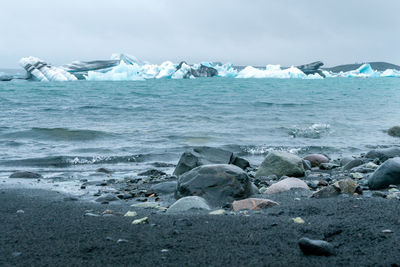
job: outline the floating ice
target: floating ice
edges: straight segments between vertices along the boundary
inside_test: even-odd
[[[342,77],[355,77],[359,78],[380,77],[400,77],[400,70],[389,69],[381,72],[372,69],[370,64],[364,64],[355,70],[345,72],[335,73],[320,69],[323,63],[319,61],[297,67],[283,68],[279,65],[268,65],[264,68],[257,68],[252,66],[248,66],[239,71],[231,62],[226,64],[207,62],[203,62],[191,65],[184,62],[177,64],[170,61],[166,61],[159,65],[147,63],[129,55],[123,54],[113,54],[110,60],[80,61],[75,61],[69,64],[58,67],[53,66],[36,57],[25,57],[20,60],[20,64],[28,73],[30,79],[41,81],[70,81],[80,79],[84,79],[94,81],[134,81],[152,79],[180,79],[202,77],[213,77],[215,76],[229,78],[274,78],[287,79],[291,78],[302,79],[316,79]],[[0,80],[10,80],[10,78],[3,75]]]
[[[297,68],[293,66],[287,69],[281,69],[279,65],[267,65],[265,69],[266,70],[256,68],[251,66],[248,66],[242,70],[237,74],[236,78],[307,78],[307,75]]]
[[[20,60],[20,65],[31,75],[34,80],[43,81],[73,81],[78,79],[73,75],[61,68],[52,66],[49,64],[38,58],[30,56],[32,57],[25,57]]]

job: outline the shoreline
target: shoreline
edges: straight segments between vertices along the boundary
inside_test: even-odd
[[[127,211],[133,209],[127,205],[99,204],[68,200],[56,193],[39,190],[4,190],[0,190],[1,211],[1,251],[0,264],[4,266],[49,265],[67,266],[76,265],[94,265],[163,266],[220,266],[226,264],[246,266],[262,265],[271,266],[377,266],[394,266],[400,262],[400,250],[397,245],[400,240],[400,222],[397,216],[400,210],[397,200],[388,200],[380,198],[358,199],[351,197],[343,197],[327,199],[313,199],[301,198],[301,201],[295,201],[290,194],[280,194],[281,206],[262,210],[233,215],[214,216],[202,213],[170,215],[162,214],[146,209],[137,209],[138,217],[149,216],[149,225],[131,225],[133,218],[121,216]],[[319,239],[323,238],[331,242],[337,251],[337,256],[303,256],[296,242],[304,236]],[[94,217],[84,215],[89,211],[100,214],[109,208],[115,215]],[[292,217],[302,217],[306,223],[297,225],[292,221]],[[393,233],[382,233],[386,229],[391,229]],[[15,213],[22,209],[25,213]]]

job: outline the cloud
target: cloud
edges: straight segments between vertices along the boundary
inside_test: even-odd
[[[44,0],[30,1],[14,0],[3,4],[0,13],[0,25],[3,25],[0,43],[1,67],[14,67],[22,56],[33,55],[41,57],[55,64],[67,63],[73,60],[108,58],[112,52],[125,52],[147,61],[158,63],[166,60],[195,62],[207,60],[227,62],[244,65],[264,65],[268,63],[287,65],[306,63],[315,60],[323,60],[327,65],[378,60],[400,63],[400,53],[396,52],[400,43],[400,35],[396,34],[400,23],[400,17],[396,14],[400,8],[400,1],[390,0],[377,2],[370,0],[326,1],[308,0],[296,1],[292,0],[268,1],[254,0],[250,1],[228,0],[213,1],[155,0],[138,1],[118,0],[56,1]]]

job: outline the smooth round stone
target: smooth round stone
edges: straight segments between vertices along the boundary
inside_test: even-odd
[[[328,163],[329,161],[329,160],[325,155],[319,154],[309,154],[302,159],[307,160],[311,163],[312,168],[313,167],[317,167],[322,163]]]

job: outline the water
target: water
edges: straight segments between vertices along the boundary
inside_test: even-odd
[[[392,78],[366,79],[330,79],[318,80],[232,79],[204,78],[192,80],[153,80],[133,82],[54,82],[46,83],[19,81],[0,83],[0,176],[5,177],[14,170],[31,170],[57,174],[90,172],[100,167],[105,167],[118,171],[121,175],[145,169],[155,162],[176,163],[181,153],[189,146],[202,145],[222,147],[238,153],[257,165],[270,149],[286,150],[302,155],[312,152],[324,152],[331,156],[355,155],[375,147],[398,145],[400,140],[386,135],[385,130],[400,123],[400,79]]]

